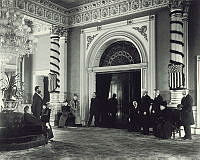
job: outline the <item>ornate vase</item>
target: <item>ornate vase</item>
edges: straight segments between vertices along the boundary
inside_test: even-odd
[[[13,101],[6,101],[6,100],[2,103],[4,103],[4,107],[3,105],[2,111],[13,111],[17,109],[20,101],[19,100]]]

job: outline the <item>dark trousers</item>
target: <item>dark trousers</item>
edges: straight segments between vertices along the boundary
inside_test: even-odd
[[[131,115],[130,117],[130,121],[128,121],[128,131],[135,131],[136,132],[140,131],[141,126],[140,125],[140,124],[138,116],[137,118]]]
[[[186,138],[191,138],[191,126],[189,125],[184,125],[185,137]]]
[[[111,113],[111,127],[115,127],[116,119],[116,113]]]
[[[99,124],[99,114],[94,112],[90,112],[90,118],[89,116],[88,126],[90,126],[93,118],[94,116],[95,121],[94,122],[95,126],[98,126]]]
[[[150,126],[153,127],[153,134],[156,135],[157,133],[157,126],[159,123],[158,115],[152,115],[150,119]]]
[[[149,121],[150,119],[148,115],[144,116],[146,115],[142,116],[142,122],[143,134],[148,135],[149,133]]]

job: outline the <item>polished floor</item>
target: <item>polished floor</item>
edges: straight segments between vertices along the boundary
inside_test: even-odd
[[[36,160],[44,160],[48,159],[53,160],[92,160],[99,160],[103,159],[108,160],[200,160],[200,135],[193,135],[193,140],[181,140],[177,135],[176,139],[160,140],[153,136],[147,136],[136,133],[130,133],[125,130],[117,129],[95,128],[93,127],[87,128],[81,127],[83,128],[68,128],[60,129],[54,128],[54,137],[53,141],[46,145],[30,149],[24,150],[5,152],[0,152],[0,160],[12,160],[10,159],[19,160],[27,160],[31,159]]]

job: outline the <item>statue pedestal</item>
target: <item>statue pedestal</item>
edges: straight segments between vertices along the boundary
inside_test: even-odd
[[[172,107],[176,108],[178,104],[181,104],[181,100],[183,96],[182,94],[183,90],[170,90],[171,98],[171,100],[168,106],[168,107]]]
[[[59,94],[60,93],[50,93],[50,100],[51,110],[50,123],[53,127],[54,126],[57,124],[58,118],[57,120],[57,115],[58,111],[61,111],[61,105],[59,97],[60,97]]]

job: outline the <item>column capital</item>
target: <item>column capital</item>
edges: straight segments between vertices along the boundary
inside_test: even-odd
[[[183,11],[183,13],[188,13],[190,5],[192,1],[193,0],[169,0],[169,7],[171,10],[175,10],[178,9]]]
[[[65,27],[57,25],[52,25],[51,28],[50,32],[51,31],[50,33],[53,34],[57,35],[61,37],[62,37],[64,33],[65,33],[67,29]]]
[[[177,9],[181,9],[182,11],[183,7],[183,4],[185,0],[169,0],[169,8],[172,10]]]
[[[188,19],[188,17],[190,6],[192,2],[192,0],[186,0],[185,2],[184,0],[183,13],[183,20],[187,21]]]
[[[65,43],[67,43],[68,35],[68,29],[63,27],[60,32],[60,37],[63,37],[65,41]]]

